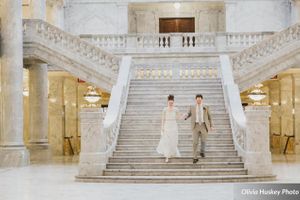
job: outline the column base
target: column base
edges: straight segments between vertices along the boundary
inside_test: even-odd
[[[273,173],[272,170],[272,161],[271,154],[270,152],[266,153],[250,152],[252,153],[247,153],[245,159],[245,167],[248,171],[248,174],[251,175],[269,175]]]
[[[6,147],[2,146],[4,147],[0,147],[0,167],[19,167],[26,166],[30,164],[30,156],[29,152],[26,148],[25,146],[21,147]]]
[[[49,143],[30,143],[27,147],[30,153],[30,158],[31,162],[43,162],[50,161],[52,159],[52,155],[51,146],[50,147]]]
[[[105,170],[106,168],[106,164],[108,160],[108,158],[106,154],[104,153],[80,153],[79,164],[79,176],[83,177],[84,176],[99,176],[103,175],[104,168]]]

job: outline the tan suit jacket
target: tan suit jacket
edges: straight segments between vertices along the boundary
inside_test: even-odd
[[[206,126],[207,131],[212,127],[212,123],[211,116],[209,109],[209,107],[207,106],[203,106],[203,119]],[[196,123],[196,105],[193,105],[192,107],[191,105],[188,111],[186,119],[190,117],[191,117],[191,125],[192,131],[195,127]]]

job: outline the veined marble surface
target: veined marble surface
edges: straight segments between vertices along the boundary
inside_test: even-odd
[[[86,183],[76,182],[74,177],[78,172],[78,157],[58,157],[46,163],[41,163],[37,162],[27,167],[17,168],[12,168],[0,169],[0,199],[11,200],[51,200],[55,199],[66,200],[98,199],[105,200],[131,200],[135,199],[148,200],[167,200],[171,199],[182,200],[209,200],[213,199],[218,200],[226,200],[233,199],[233,183],[207,184],[127,184],[97,183]],[[278,177],[277,182],[281,182],[300,183],[300,156],[290,155],[286,156],[280,155],[273,155],[273,171]]]

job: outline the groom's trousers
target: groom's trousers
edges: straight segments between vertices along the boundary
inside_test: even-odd
[[[197,157],[197,150],[199,142],[199,138],[201,137],[201,153],[205,153],[206,143],[207,136],[208,134],[205,123],[200,123],[202,124],[196,123],[194,128],[193,131],[193,158],[196,159]]]

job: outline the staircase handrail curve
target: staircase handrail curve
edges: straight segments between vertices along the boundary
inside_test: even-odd
[[[23,19],[23,36],[31,38],[36,37],[42,39],[46,39],[48,43],[52,44],[56,44],[60,43],[60,47],[67,48],[71,52],[81,56],[96,64],[94,65],[99,66],[102,68],[111,70],[113,73],[117,74],[119,70],[119,66],[120,58],[110,53],[103,50],[95,45],[88,42],[84,40],[79,37],[66,32],[62,30],[57,27],[39,19]]]
[[[275,34],[260,42],[235,54],[230,57],[234,73],[236,73],[242,70],[252,70],[246,65],[252,64],[259,61],[261,59],[271,55],[279,50],[284,47],[296,41],[300,41],[300,23],[297,23]]]
[[[127,56],[123,56],[122,58],[120,70],[118,75],[118,79],[116,85],[114,85],[112,89],[110,98],[106,115],[103,122],[104,128],[104,132],[106,136],[106,152],[109,154],[113,152],[116,145],[117,140],[121,123],[122,115],[125,111],[127,103],[128,94],[131,76],[131,57]]]
[[[225,102],[226,108],[229,115],[231,127],[233,132],[233,138],[235,146],[240,156],[244,156],[247,151],[246,140],[247,140],[246,133],[246,128],[247,126],[246,121],[246,117],[242,105],[238,85],[234,83],[234,81],[232,69],[229,56],[227,55],[220,55],[220,63],[221,71],[220,69],[222,83]]]

